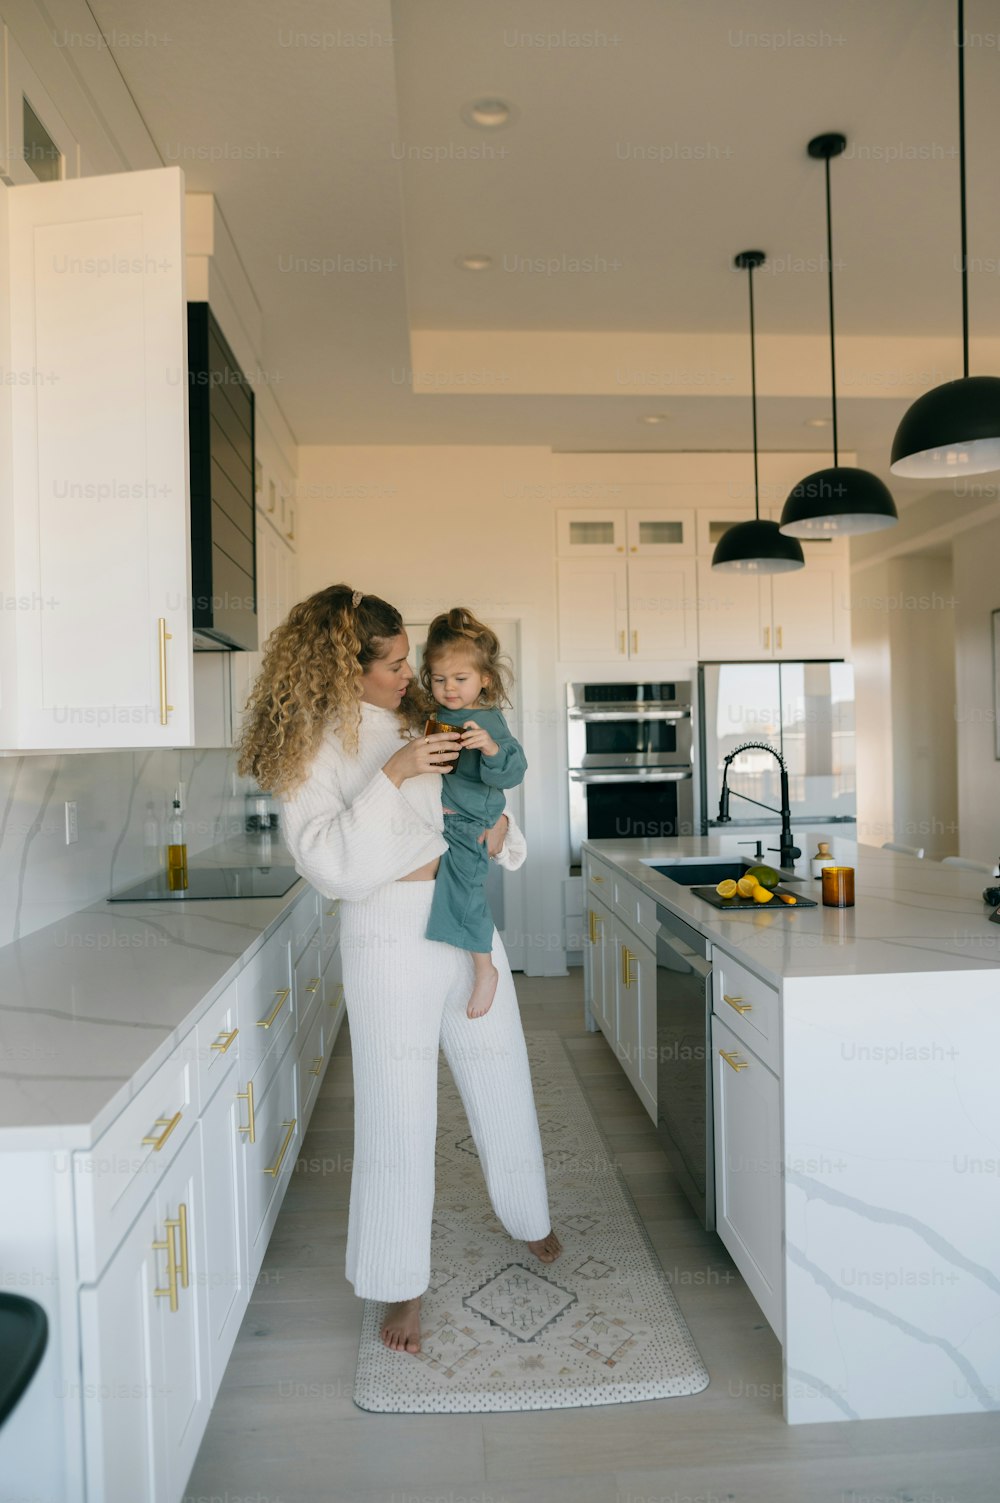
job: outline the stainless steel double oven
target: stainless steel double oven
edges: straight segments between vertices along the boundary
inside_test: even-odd
[[[568,760],[571,864],[580,864],[582,840],[652,838],[695,834],[694,815],[691,682],[569,684],[567,688]]]

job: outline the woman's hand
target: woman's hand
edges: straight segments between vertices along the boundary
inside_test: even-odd
[[[464,723],[461,741],[463,749],[479,750],[487,756],[496,756],[499,751],[499,745],[488,733],[485,729],[472,720]]]
[[[456,759],[460,750],[460,733],[456,731],[418,737],[409,741],[384,764],[383,771],[398,788],[407,778],[430,772],[447,772]]]
[[[484,830],[477,843],[487,842],[487,849],[490,859],[495,858],[503,848],[509,822],[508,817],[504,812],[499,818],[495,825],[488,830]]]

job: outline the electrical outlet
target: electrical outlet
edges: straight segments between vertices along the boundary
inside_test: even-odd
[[[67,846],[78,841],[77,805],[75,801],[66,801],[64,806],[65,810],[65,838]]]

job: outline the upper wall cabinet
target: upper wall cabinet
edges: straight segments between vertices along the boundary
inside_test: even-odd
[[[0,471],[0,565],[5,608],[0,617],[0,737],[7,750],[181,746],[192,744],[192,656],[183,174],[177,166],[2,189],[7,231],[0,238],[3,280],[0,298],[10,304],[9,332],[0,327],[0,360],[12,377],[0,395],[3,427],[9,430],[9,470]]]

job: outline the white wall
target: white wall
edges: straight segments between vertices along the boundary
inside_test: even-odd
[[[995,717],[994,676],[990,613],[1000,607],[1000,520],[961,533],[953,543],[953,588],[956,599],[954,624],[955,636],[956,688],[954,711],[957,740],[958,801],[962,856],[990,863],[1000,857],[1000,763],[995,758]]]

